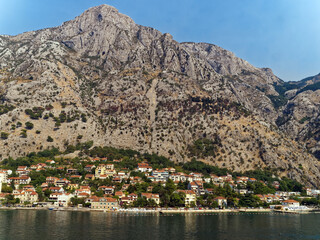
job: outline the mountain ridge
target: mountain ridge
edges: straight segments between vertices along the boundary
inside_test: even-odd
[[[268,69],[255,67],[226,50],[212,44],[204,43],[178,43],[167,33],[163,34],[155,29],[135,24],[131,18],[119,13],[115,8],[103,5],[91,8],[73,20],[68,21],[57,27],[29,32],[6,38],[0,36],[0,93],[3,112],[0,116],[1,129],[5,134],[0,142],[1,158],[21,156],[29,152],[36,151],[49,147],[65,148],[70,144],[93,140],[96,145],[107,145],[123,148],[129,148],[144,152],[154,152],[169,157],[178,162],[188,161],[194,157],[211,164],[239,171],[264,167],[278,168],[281,174],[314,185],[320,184],[320,165],[296,136],[289,126],[276,125],[289,105],[283,105],[278,108],[274,107],[274,102],[283,96],[276,89],[284,83]],[[28,122],[33,124],[31,130]]]

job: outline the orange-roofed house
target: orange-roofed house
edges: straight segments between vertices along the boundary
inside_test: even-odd
[[[107,194],[110,195],[114,193],[115,187],[113,186],[99,186],[98,189],[99,191],[103,191],[105,193],[103,194]]]
[[[118,201],[116,199],[108,197],[102,197],[98,198],[92,199],[91,204],[91,209],[96,209],[113,210],[117,210],[119,206]]]
[[[116,193],[115,191],[115,197],[116,195],[119,199],[120,201],[124,196],[125,198],[125,194],[121,191],[117,191]]]
[[[18,166],[17,171],[16,169],[16,173],[20,176],[24,175],[28,175],[30,172],[30,171],[27,166]]]
[[[49,164],[55,164],[55,161],[53,160],[46,160],[46,163]]]
[[[152,172],[153,169],[152,168],[148,163],[138,163],[138,165],[137,170],[141,172]]]
[[[157,205],[161,204],[160,203],[160,199],[159,194],[145,193],[141,193],[141,197],[146,197],[147,200],[154,200]]]
[[[46,183],[49,184],[53,184],[54,185],[59,179],[60,178],[52,177],[47,177],[46,179]]]
[[[196,204],[196,193],[192,190],[178,190],[175,192],[181,192],[185,194],[185,206],[189,206],[195,204]]]
[[[86,174],[85,176],[85,180],[95,180],[95,175],[93,174]]]
[[[282,204],[284,208],[287,207],[293,207],[291,208],[299,207],[300,205],[300,203],[298,201],[291,199],[287,200],[286,200],[282,202]]]

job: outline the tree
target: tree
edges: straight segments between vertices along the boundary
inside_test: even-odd
[[[177,189],[183,190],[187,190],[188,188],[189,181],[185,181],[185,182],[180,181],[177,186]]]
[[[148,199],[147,201],[146,197],[138,197],[138,199],[133,203],[134,207],[144,207],[148,206]]]
[[[12,187],[7,185],[8,184],[3,184],[2,187],[2,192],[7,193],[12,193],[13,189]]]
[[[8,204],[13,204],[20,203],[20,199],[18,198],[15,199],[13,195],[11,194],[7,195],[5,197],[5,203]]]
[[[44,196],[48,198],[49,198],[49,197],[52,192],[51,190],[47,189],[44,191]]]
[[[135,186],[130,184],[127,189],[127,190],[129,194],[135,192],[136,191],[136,187]]]
[[[153,187],[152,192],[153,193],[159,193],[164,190],[163,186],[159,183]]]
[[[176,187],[173,181],[174,180],[168,179],[166,183],[165,189],[167,193],[167,194],[172,195],[173,193],[176,189]]]
[[[181,192],[177,193],[173,193],[170,198],[170,201],[169,206],[174,207],[180,207],[184,206],[185,202],[185,194]]]
[[[240,206],[247,207],[257,207],[261,205],[261,201],[260,201],[259,197],[258,197],[254,195],[250,194],[251,195],[246,195],[241,197],[239,203]]]
[[[36,172],[32,171],[29,175],[31,179],[31,184],[35,186],[39,186],[46,181],[46,177],[44,176],[42,172]]]
[[[98,197],[103,197],[104,193],[101,189],[100,191],[95,192],[95,195]]]
[[[72,197],[71,200],[71,205],[74,206],[78,206],[79,204],[83,204],[81,205],[85,206],[85,199],[83,198],[79,198],[76,196],[77,197]]]
[[[41,187],[39,185],[36,189],[36,194],[37,192],[39,201],[44,201],[44,199],[45,197]]]

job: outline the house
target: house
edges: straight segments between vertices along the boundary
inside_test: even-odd
[[[10,193],[0,193],[0,200],[5,200],[7,195],[10,195]]]
[[[88,172],[92,172],[92,170],[97,166],[93,165],[86,165],[84,169],[84,170]]]
[[[60,178],[52,177],[47,177],[46,179],[46,183],[49,184],[55,185],[56,183],[59,179]]]
[[[112,181],[116,183],[120,183],[122,181],[120,177],[116,176],[114,177],[113,177]]]
[[[282,202],[282,206],[285,208],[295,208],[300,206],[300,203],[297,201],[290,199],[288,200],[286,200]]]
[[[55,184],[55,186],[56,186],[62,187],[67,185],[71,182],[65,178],[61,178],[57,180]]]
[[[53,160],[46,160],[45,164],[46,163],[47,164],[51,164],[49,165],[55,164],[55,161]]]
[[[23,185],[23,190],[30,190],[35,191],[35,189],[33,185],[25,185],[24,187]]]
[[[115,187],[116,186],[99,186],[98,189],[99,191],[103,191],[105,195],[106,194],[111,195],[114,193]]]
[[[215,183],[219,183],[223,182],[223,181],[222,177],[216,176],[218,175],[211,174],[210,177],[214,184]]]
[[[214,189],[212,188],[207,188],[206,190],[205,188],[205,193],[209,194],[213,194],[214,193]]]
[[[75,191],[75,195],[78,196],[83,193],[88,194],[86,195],[91,195],[91,190],[89,186],[80,186],[80,188],[76,190]]]
[[[130,185],[131,184],[123,184],[122,188],[120,189],[123,191],[127,190]]]
[[[79,184],[69,184],[67,185],[67,189],[70,189],[68,190],[72,189],[71,190],[76,189],[80,188],[79,187]]]
[[[248,181],[252,183],[258,181],[254,178],[249,178],[249,180]]]
[[[80,175],[71,175],[70,177],[71,181],[72,179],[79,180],[83,177]]]
[[[35,170],[38,172],[45,170],[48,166],[44,163],[38,163],[35,167],[36,169]],[[32,165],[32,169],[34,169],[34,165],[33,167]]]
[[[86,203],[90,203],[94,201],[98,201],[99,197],[95,196],[90,196],[92,197],[89,197],[86,199]]]
[[[153,170],[152,172],[152,176],[153,176],[156,182],[164,182],[168,180],[169,176],[169,175],[168,171],[162,170]]]
[[[33,190],[30,189],[26,190],[14,190],[12,194],[13,194],[14,198],[19,198],[21,203],[28,202],[33,203],[38,201],[38,194]]]
[[[134,193],[129,194],[128,196],[132,201],[136,201],[138,199],[138,195]]]
[[[26,175],[19,177],[12,177],[8,179],[8,184],[11,184],[12,181],[15,185],[26,184],[30,184],[31,180],[32,179],[28,176],[24,176]]]
[[[123,204],[127,204],[128,205],[132,203],[133,201],[131,198],[127,197],[122,197],[120,203],[121,207]]]
[[[119,198],[120,201],[124,196],[125,198],[125,194],[121,191],[117,191],[116,193],[115,191],[115,196]]]
[[[110,210],[114,210],[118,209],[119,205],[117,200],[113,198],[107,197],[98,197],[100,198],[96,198],[91,201],[91,209],[101,209]]]
[[[195,181],[193,182],[189,182],[188,186],[188,190],[194,190],[192,191],[196,192],[197,195],[203,195],[205,194],[205,190],[204,190],[202,181]]]
[[[27,166],[18,166],[17,170],[16,171],[16,172],[19,176],[20,177],[23,175],[28,175],[30,171]]]
[[[137,170],[141,172],[152,172],[153,169],[152,168],[148,163],[138,163],[138,165]]]
[[[190,173],[191,178],[192,176],[193,181],[202,181],[203,174],[201,173],[192,173],[194,172]]]
[[[194,204],[196,204],[196,193],[192,190],[177,190],[177,192],[181,192],[185,194],[185,206],[190,206]]]
[[[170,173],[175,173],[176,171],[176,169],[174,168],[164,168],[164,170],[168,171]]]
[[[97,168],[95,170],[95,177],[99,179],[106,179],[108,177],[112,176],[117,172],[114,169],[114,165],[112,164],[99,164]]]
[[[7,183],[8,177],[8,172],[6,171],[0,170],[0,182],[3,183]]]
[[[68,169],[67,170],[67,174],[73,175],[71,174],[76,175],[78,174],[78,170],[74,168],[70,168]]]
[[[153,186],[148,186],[147,188],[147,192],[152,192],[153,190]]]
[[[161,204],[160,203],[160,199],[159,194],[145,193],[141,193],[141,197],[146,197],[147,200],[154,200],[157,205]]]
[[[120,170],[116,176],[117,177],[119,177],[122,182],[123,178],[125,180],[129,178],[129,175],[127,174],[125,173],[127,172],[121,171]]]
[[[227,199],[223,197],[219,196],[215,198],[214,197],[214,201],[216,201],[217,202],[219,207],[221,208],[225,208],[227,205]]]
[[[114,164],[107,164],[105,165],[107,170],[114,170]]]
[[[55,206],[63,207],[67,207],[70,202],[72,197],[73,199],[74,195],[70,193],[51,193],[49,199],[51,201],[53,201]]]
[[[50,187],[49,190],[53,193],[63,193],[64,191],[65,190],[61,187]]]
[[[93,174],[86,174],[85,176],[85,180],[94,180],[95,179],[95,175]]]
[[[235,189],[235,192],[240,193],[238,194],[244,195],[248,193],[248,190],[246,189]]]
[[[249,179],[248,177],[244,176],[238,176],[236,180],[236,183],[241,184],[242,184],[246,185]]]
[[[169,175],[169,179],[173,180],[174,182],[179,181],[177,182],[181,181],[181,175],[177,173],[176,174],[174,173]]]

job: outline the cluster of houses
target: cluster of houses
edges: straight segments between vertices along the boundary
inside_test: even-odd
[[[155,205],[160,205],[160,199],[159,194],[152,192],[153,186],[157,183],[165,185],[169,178],[177,185],[182,182],[188,182],[188,186],[186,190],[176,190],[184,194],[185,207],[195,205],[199,196],[207,194],[213,194],[214,189],[204,187],[204,183],[209,183],[218,186],[223,186],[227,184],[235,191],[242,195],[251,193],[245,186],[250,182],[256,182],[256,179],[242,176],[235,179],[229,174],[222,176],[211,175],[206,177],[202,174],[193,172],[188,174],[181,172],[176,172],[175,168],[154,169],[146,162],[139,163],[134,171],[143,173],[148,180],[155,184],[150,184],[146,192],[138,196],[135,192],[128,194],[127,190],[129,186],[144,182],[143,178],[136,176],[132,176],[131,172],[127,169],[116,169],[114,163],[106,163],[106,159],[95,158],[90,160],[84,168],[85,174],[80,174],[78,169],[68,166],[55,166],[55,160],[48,160],[44,163],[40,163],[29,167],[25,166],[19,166],[15,172],[15,177],[9,177],[14,172],[4,169],[0,170],[0,185],[5,183],[14,187],[12,194],[15,198],[19,198],[20,202],[31,203],[35,203],[39,201],[38,194],[34,186],[30,185],[31,181],[30,172],[35,171],[37,172],[49,169],[56,169],[65,171],[65,177],[59,178],[52,176],[46,177],[45,181],[40,186],[41,191],[46,192],[50,194],[47,200],[57,206],[68,206],[72,198],[84,198],[86,203],[90,203],[92,209],[104,209],[109,210],[116,209],[124,205],[130,206],[140,197],[144,197],[148,200],[152,200]],[[269,203],[282,202],[285,204],[292,204],[290,197],[301,194],[298,192],[279,192],[274,194],[260,195],[256,195],[261,201]],[[102,185],[98,187],[97,191],[102,192],[104,196],[96,196],[88,184],[90,180],[104,180],[111,179],[113,184],[109,186]],[[214,199],[220,207],[227,207],[227,199],[221,196],[218,196]],[[320,194],[320,190],[315,190],[307,189],[307,193],[314,196]],[[276,189],[279,188],[279,184],[276,180],[273,185]],[[116,190],[116,183],[121,183],[121,189]],[[0,198],[4,199],[8,193],[1,193]]]

